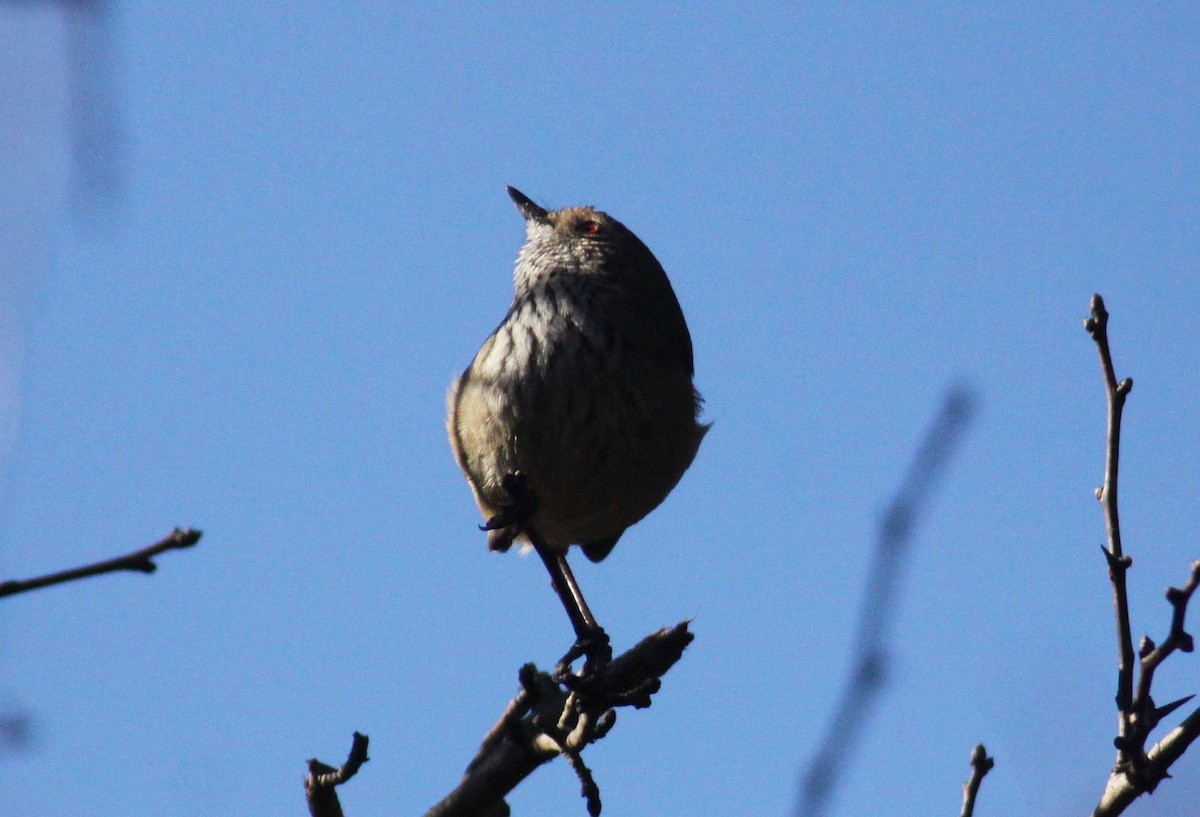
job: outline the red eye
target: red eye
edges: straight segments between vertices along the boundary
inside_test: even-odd
[[[586,235],[597,235],[601,229],[599,222],[588,220],[580,223],[577,228],[577,231]]]

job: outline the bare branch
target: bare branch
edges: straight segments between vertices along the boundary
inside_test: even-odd
[[[576,751],[563,751],[564,757],[580,781],[581,787],[581,796],[585,799],[587,811],[590,817],[599,817],[602,807],[599,788],[595,781],[591,771],[585,764],[580,753]]]
[[[1095,494],[1103,507],[1108,540],[1105,552],[1113,588],[1117,623],[1119,652],[1117,705],[1120,712],[1128,712],[1132,706],[1134,657],[1125,574],[1133,561],[1123,554],[1118,509],[1118,484],[1121,423],[1124,405],[1133,384],[1131,378],[1117,382],[1107,332],[1109,314],[1100,295],[1094,293],[1091,303],[1091,313],[1083,324],[1097,346],[1104,377],[1108,405],[1106,458],[1104,482]],[[1119,735],[1125,736],[1129,730],[1127,720],[1122,716],[1119,726]]]
[[[1151,735],[1163,719],[1188,702],[1192,696],[1156,707],[1151,695],[1155,672],[1175,651],[1192,652],[1194,638],[1184,629],[1187,606],[1200,582],[1200,561],[1193,562],[1188,582],[1181,588],[1168,588],[1166,596],[1173,612],[1169,633],[1160,646],[1147,637],[1142,638],[1135,658],[1126,577],[1133,560],[1123,552],[1118,510],[1119,453],[1122,411],[1133,382],[1128,379],[1117,382],[1108,339],[1108,313],[1099,294],[1092,297],[1090,316],[1085,321],[1085,327],[1097,345],[1105,383],[1108,409],[1105,480],[1096,494],[1103,507],[1108,539],[1105,553],[1113,589],[1118,635],[1118,687],[1116,701],[1118,710],[1117,759],[1093,817],[1112,817],[1121,813],[1140,794],[1151,792],[1168,776],[1170,767],[1200,735],[1200,709],[1196,710],[1148,751],[1144,748]]]
[[[987,755],[984,744],[977,744],[972,753],[970,762],[972,769],[970,777],[963,785],[963,802],[959,817],[973,817],[975,804],[980,786],[983,779],[994,766],[994,759]]]
[[[0,583],[0,598],[34,590],[53,585],[113,572],[126,571],[152,573],[158,568],[153,558],[166,551],[190,547],[196,544],[202,536],[202,531],[177,528],[165,538],[150,546],[119,557],[85,566],[26,580],[8,580]]]
[[[1171,765],[1183,755],[1189,747],[1200,735],[1200,708],[1196,708],[1179,726],[1172,730],[1146,753],[1146,769],[1158,772],[1158,778],[1151,784],[1133,778],[1119,768],[1113,770],[1100,801],[1093,813],[1093,817],[1117,817],[1139,796],[1147,792],[1152,792],[1162,780],[1170,776],[1168,772]]]
[[[19,749],[28,745],[32,742],[34,731],[32,718],[27,714],[19,712],[0,713],[0,750],[7,749]]]
[[[521,689],[486,736],[458,786],[428,812],[425,817],[500,817],[509,813],[503,798],[538,766],[562,754],[578,775],[589,813],[595,817],[601,810],[600,790],[580,755],[586,746],[604,737],[615,722],[614,706],[646,707],[661,684],[661,678],[680,658],[693,637],[685,621],[675,626],[657,631],[614,660],[600,677],[568,691],[548,674],[527,663],[520,672]]]
[[[948,391],[940,413],[921,445],[898,491],[880,522],[873,565],[870,570],[857,632],[853,672],[827,725],[825,735],[804,776],[796,814],[805,817],[819,817],[827,812],[831,796],[845,768],[852,758],[875,701],[885,682],[888,662],[886,644],[890,625],[895,619],[896,600],[919,517],[930,502],[935,485],[946,470],[951,455],[957,450],[975,412],[975,397],[969,392],[959,387]]]
[[[1171,630],[1162,645],[1155,647],[1149,639],[1144,639],[1138,690],[1130,709],[1120,713],[1121,723],[1128,725],[1129,734],[1118,736],[1114,742],[1118,749],[1118,760],[1106,784],[1106,788],[1094,813],[1094,817],[1112,817],[1121,813],[1138,795],[1154,791],[1163,780],[1169,777],[1169,768],[1200,735],[1200,708],[1193,711],[1179,726],[1172,730],[1147,751],[1145,745],[1154,729],[1170,714],[1192,700],[1191,696],[1157,707],[1150,696],[1153,673],[1169,655],[1176,651],[1191,652],[1192,638],[1184,629],[1186,607],[1200,582],[1200,561],[1193,563],[1188,583],[1182,588],[1168,588],[1166,595],[1173,608]]]
[[[539,672],[534,664],[528,663],[521,667],[519,674],[521,689],[508,705],[496,723],[485,735],[476,756],[468,765],[467,770],[468,774],[500,744],[518,725],[523,717],[529,712],[535,701],[557,692],[557,687],[547,675]]]
[[[1200,560],[1192,563],[1190,578],[1183,588],[1168,587],[1166,597],[1173,609],[1172,621],[1168,635],[1161,645],[1156,646],[1148,637],[1143,639],[1140,655],[1140,673],[1132,707],[1133,711],[1153,718],[1153,723],[1145,726],[1147,732],[1155,727],[1161,719],[1191,698],[1156,708],[1151,697],[1151,690],[1154,674],[1159,666],[1175,651],[1192,652],[1194,647],[1194,639],[1184,628],[1187,606],[1200,580]]]
[[[353,735],[352,746],[345,762],[340,768],[334,768],[316,759],[308,760],[309,774],[304,781],[308,806],[311,817],[343,817],[343,813],[336,791],[336,787],[346,782],[354,776],[363,764],[369,760],[367,753],[369,741],[368,737],[356,731]]]

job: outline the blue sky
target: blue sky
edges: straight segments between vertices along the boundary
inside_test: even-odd
[[[1115,645],[1095,486],[1102,476],[1104,406],[1096,353],[1081,324],[1093,291],[1107,298],[1118,373],[1136,381],[1126,415],[1122,501],[1136,634],[1163,635],[1170,611],[1160,595],[1200,554],[1200,206],[1200,12],[1188,5],[987,4],[518,6],[216,3],[118,5],[108,32],[125,188],[106,218],[70,216],[67,32],[57,8],[26,3],[0,6],[0,237],[0,364],[0,575],[29,576],[151,543],[177,524],[205,530],[199,549],[165,557],[157,576],[112,576],[6,601],[0,624],[0,705],[35,719],[32,745],[0,755],[5,799],[26,816],[302,813],[304,759],[340,760],[355,728],[372,736],[371,762],[342,797],[349,815],[422,812],[452,786],[530,659],[549,667],[571,637],[537,560],[487,554],[472,501],[443,437],[444,390],[506,310],[522,224],[503,188],[511,183],[544,205],[596,204],[638,232],[667,268],[690,324],[711,432],[681,486],[600,565],[576,568],[592,607],[619,647],[688,616],[698,637],[650,711],[631,713],[587,756],[605,795],[605,815],[787,814],[843,678],[876,523],[949,384],[967,383],[981,410],[917,539],[891,647],[895,673],[834,813],[956,814],[970,748],[981,740],[998,759],[977,814],[1081,814],[1093,807],[1113,758]],[[515,814],[584,813],[571,772],[557,763],[525,783],[511,799]],[[1197,751],[1137,814],[1180,814],[1200,779]],[[1200,690],[1197,659],[1179,656],[1161,672],[1159,701]]]

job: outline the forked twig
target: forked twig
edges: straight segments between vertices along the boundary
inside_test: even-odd
[[[1160,646],[1147,637],[1142,638],[1135,658],[1126,579],[1132,560],[1123,551],[1119,519],[1117,493],[1122,412],[1133,381],[1116,379],[1107,332],[1109,315],[1099,294],[1092,297],[1091,312],[1084,325],[1098,347],[1107,395],[1107,445],[1104,483],[1095,493],[1103,508],[1108,542],[1104,550],[1113,589],[1118,635],[1118,686],[1116,700],[1118,710],[1117,759],[1093,816],[1108,817],[1119,814],[1139,795],[1153,791],[1169,774],[1170,767],[1200,735],[1200,709],[1196,710],[1147,751],[1146,745],[1154,729],[1169,715],[1189,701],[1191,696],[1157,707],[1150,694],[1156,669],[1175,651],[1191,652],[1194,641],[1184,628],[1186,608],[1200,581],[1200,561],[1192,563],[1189,581],[1181,588],[1167,588],[1167,599],[1173,610],[1170,631]]]

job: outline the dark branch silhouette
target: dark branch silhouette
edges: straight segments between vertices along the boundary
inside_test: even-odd
[[[1117,758],[1093,817],[1110,817],[1121,813],[1139,795],[1153,791],[1168,776],[1170,767],[1200,734],[1200,708],[1194,711],[1147,751],[1146,744],[1163,719],[1190,701],[1193,695],[1158,707],[1150,695],[1156,669],[1175,651],[1192,652],[1194,638],[1184,629],[1187,606],[1200,581],[1200,561],[1192,563],[1189,581],[1181,588],[1167,588],[1166,597],[1173,610],[1169,633],[1160,646],[1147,637],[1142,637],[1135,657],[1126,579],[1133,560],[1123,551],[1118,510],[1119,455],[1122,412],[1133,381],[1116,379],[1107,332],[1109,315],[1099,294],[1092,297],[1091,313],[1083,324],[1098,348],[1107,396],[1107,438],[1104,483],[1095,493],[1103,508],[1107,532],[1107,546],[1103,548],[1113,589],[1118,636],[1118,680],[1116,702],[1118,711]]]
[[[973,817],[975,803],[982,780],[995,765],[994,759],[988,755],[983,744],[977,744],[972,753],[970,763],[972,771],[969,779],[963,785],[963,802],[959,817]]]
[[[579,778],[589,814],[595,817],[601,810],[600,791],[589,769],[584,764],[580,755],[586,746],[605,737],[616,722],[615,707],[647,708],[661,685],[661,678],[678,661],[694,637],[684,622],[655,632],[612,661],[602,676],[585,684],[585,689],[567,690],[551,676],[528,663],[519,674],[521,689],[489,732],[457,787],[427,813],[424,817],[476,817],[508,814],[504,797],[539,766],[562,754]]]
[[[350,780],[369,759],[368,753],[369,737],[356,731],[353,735],[352,745],[346,760],[341,767],[335,768],[315,759],[308,760],[309,774],[304,781],[308,806],[311,817],[343,817],[343,812],[335,788]]]
[[[600,789],[581,756],[585,747],[605,737],[616,723],[616,707],[648,708],[661,686],[661,679],[678,661],[694,637],[685,621],[653,633],[612,661],[598,677],[582,679],[575,675],[549,674],[528,663],[519,670],[520,689],[488,732],[457,786],[426,813],[425,817],[506,817],[510,812],[504,797],[537,768],[561,754],[577,775],[589,815],[596,817],[601,813]],[[367,738],[357,732],[347,762],[337,769],[313,759],[309,761],[309,775],[304,783],[311,817],[344,817],[335,789],[353,776],[367,759]]]
[[[0,583],[0,598],[15,595],[49,586],[113,572],[126,571],[152,573],[158,568],[153,558],[169,550],[188,548],[196,544],[202,536],[202,531],[177,528],[165,538],[147,547],[119,557],[76,568],[26,580],[8,580]]]
[[[1085,321],[1085,327],[1097,345],[1105,383],[1108,408],[1107,417],[1107,438],[1104,483],[1095,493],[1103,508],[1107,531],[1108,547],[1105,551],[1112,583],[1117,620],[1118,650],[1118,680],[1117,703],[1119,711],[1127,711],[1131,705],[1133,692],[1134,655],[1126,585],[1126,571],[1133,561],[1124,555],[1120,531],[1118,505],[1118,487],[1121,422],[1125,401],[1133,386],[1132,378],[1117,382],[1107,335],[1108,314],[1099,295],[1093,295],[1091,314]]]
[[[854,755],[886,677],[888,660],[885,647],[895,613],[900,586],[919,518],[930,502],[937,483],[960,444],[976,410],[974,394],[961,387],[949,390],[939,413],[910,466],[898,492],[889,505],[879,525],[876,548],[861,611],[853,654],[854,668],[817,751],[804,776],[796,814],[802,817],[819,817],[827,812],[832,793]]]

